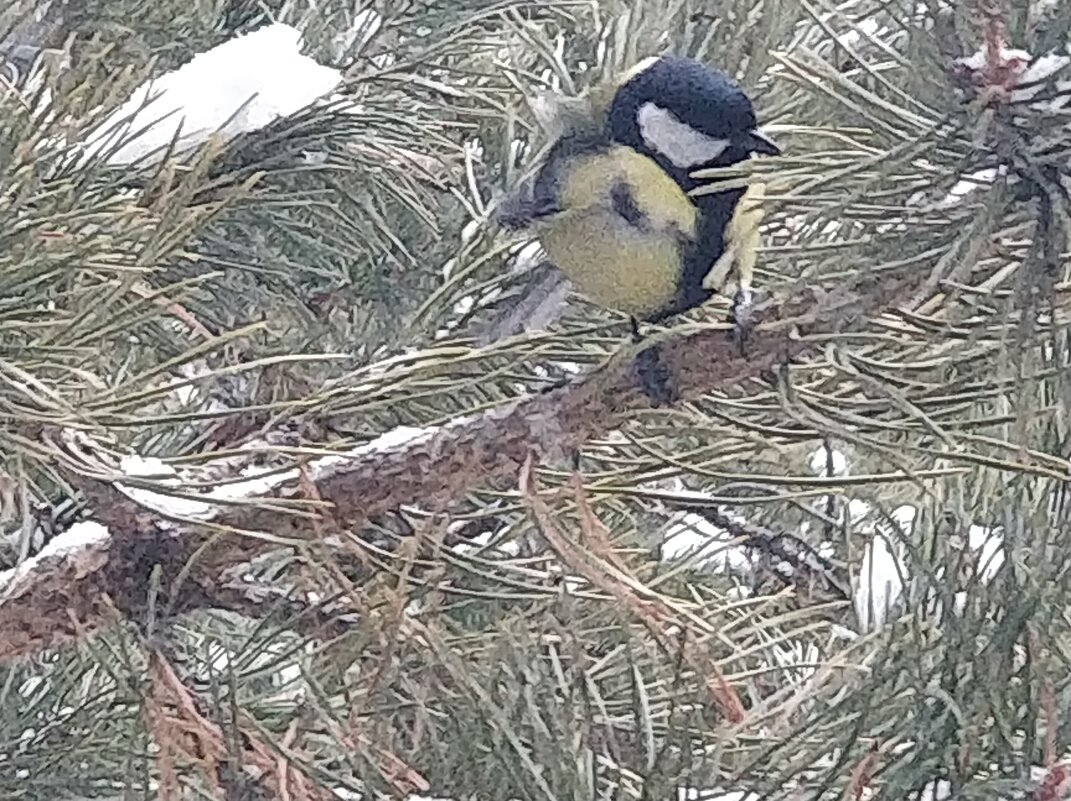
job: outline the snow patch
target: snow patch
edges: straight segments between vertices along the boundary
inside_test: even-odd
[[[6,587],[15,585],[16,580],[32,571],[43,560],[55,558],[71,552],[83,549],[88,546],[108,541],[110,535],[109,530],[97,521],[88,520],[77,522],[48,542],[40,552],[22,562],[12,569],[0,573],[0,590]]]
[[[217,133],[227,141],[240,134],[264,128],[276,120],[294,114],[332,92],[342,81],[340,72],[301,54],[301,31],[284,24],[271,24],[223,43],[197,56],[183,66],[137,87],[126,102],[91,132],[86,141],[86,157],[107,152],[106,161],[111,166],[128,165],[153,154],[159,155],[175,141],[175,150],[179,152],[198,146]]]
[[[907,574],[900,559],[894,554],[885,538],[876,534],[867,545],[856,580],[853,601],[859,626],[862,631],[875,630],[881,627],[887,619],[890,611],[899,599],[903,589],[903,577]]]
[[[699,566],[719,572],[745,570],[751,568],[751,561],[746,549],[735,542],[737,538],[724,529],[713,524],[698,514],[688,512],[677,515],[666,532],[661,551],[663,560],[673,560],[694,559]]]
[[[836,449],[828,449],[819,446],[811,455],[809,459],[809,466],[812,472],[819,476],[839,476],[847,473],[847,460],[843,453]]]
[[[167,515],[186,518],[202,518],[212,515],[217,501],[238,501],[266,495],[280,485],[297,478],[297,470],[282,470],[261,466],[247,466],[238,473],[244,480],[222,483],[207,492],[189,491],[182,497],[117,482],[116,486],[126,495],[146,507]],[[331,466],[357,458],[363,458],[376,451],[401,445],[434,430],[430,429],[400,426],[385,433],[373,440],[346,453],[328,455],[312,462],[310,468],[313,475]],[[152,478],[161,486],[180,490],[183,482],[176,471],[156,457],[126,456],[120,461],[120,469],[127,477]]]

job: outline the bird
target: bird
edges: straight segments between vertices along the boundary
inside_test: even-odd
[[[734,216],[747,192],[742,188],[696,193],[704,183],[692,175],[699,171],[739,164],[754,155],[781,156],[781,147],[759,130],[752,101],[740,86],[725,73],[694,59],[672,55],[646,58],[626,72],[608,107],[606,123],[610,138],[651,158],[690,196],[701,212],[696,239],[700,252],[721,255],[728,235],[738,234],[733,228]],[[738,294],[735,304],[749,304],[754,254],[748,253],[738,260]],[[692,287],[703,285],[709,273],[683,275],[682,284]],[[704,293],[693,290],[697,304],[705,300]],[[705,267],[700,259],[691,266],[699,272]]]
[[[508,229],[533,228],[550,261],[583,290],[584,294],[599,305],[624,312],[634,320],[657,321],[694,304],[693,289],[681,283],[682,272],[700,256],[698,250],[699,210],[679,186],[654,160],[595,131],[575,131],[557,140],[530,184],[501,204],[496,211],[499,224]]]
[[[696,293],[707,289],[683,283],[682,276],[701,272],[692,265],[709,262],[698,245],[700,210],[657,162],[627,146],[612,142],[601,128],[577,129],[557,140],[531,182],[497,209],[498,220],[505,227],[536,227],[541,245],[550,259],[596,303],[628,313],[634,342],[643,340],[638,320],[656,320],[698,304]],[[636,363],[640,386],[658,406],[668,406],[677,398],[656,346],[642,349]]]
[[[704,182],[692,176],[699,170],[736,165],[754,154],[779,155],[782,150],[759,130],[753,103],[741,87],[722,71],[685,56],[663,55],[642,60],[615,81],[593,88],[586,96],[560,102],[555,120],[557,138],[529,176],[524,179],[495,206],[494,219],[505,230],[529,230],[536,234],[551,263],[594,303],[629,314],[635,336],[641,321],[656,323],[704,304],[722,286],[724,275],[711,280],[713,268],[725,271],[724,255],[741,239],[747,247],[737,248],[738,287],[733,306],[749,303],[755,225],[742,225],[738,213],[750,208],[742,188],[704,192]]]

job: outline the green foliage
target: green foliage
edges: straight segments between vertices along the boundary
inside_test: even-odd
[[[50,114],[34,116],[34,98],[0,93],[0,509],[4,567],[39,546],[29,534],[79,496],[70,482],[83,467],[58,445],[62,430],[81,429],[118,454],[141,453],[188,466],[248,445],[274,464],[371,439],[396,425],[433,425],[489,407],[602,359],[622,342],[623,322],[574,298],[551,332],[475,350],[467,333],[523,276],[507,275],[509,248],[481,225],[489,201],[544,145],[527,99],[547,88],[571,94],[651,52],[669,48],[722,65],[739,75],[789,155],[753,169],[768,186],[761,283],[782,294],[810,285],[866,291],[905,263],[929,278],[917,298],[899,298],[861,333],[832,336],[778,382],[727,388],[679,409],[646,415],[581,454],[586,492],[623,565],[674,613],[669,635],[552,551],[514,486],[491,486],[451,508],[406,509],[374,528],[275,554],[247,570],[266,592],[261,616],[213,610],[182,616],[154,639],[222,735],[232,786],[264,791],[247,759],[253,735],[320,789],[400,796],[421,788],[398,764],[426,778],[433,793],[460,799],[673,798],[680,787],[763,793],[772,798],[845,798],[873,758],[866,782],[876,799],[933,798],[937,779],[958,798],[1024,797],[1031,767],[1044,764],[1048,724],[1062,753],[1071,722],[1044,713],[1069,701],[1068,334],[1068,210],[1057,174],[1067,166],[1066,112],[993,111],[963,100],[952,77],[953,61],[980,46],[979,8],[939,2],[749,2],[373,3],[384,23],[361,47],[337,47],[356,10],[345,1],[66,2],[50,9],[73,35],[68,69],[49,72]],[[159,743],[152,740],[146,641],[120,624],[101,637],[0,669],[0,799],[155,798],[161,784]],[[303,27],[308,53],[345,71],[344,99],[156,167],[71,166],[72,147],[141,81],[272,18]],[[845,594],[785,581],[755,534],[746,567],[715,571],[703,558],[661,559],[661,543],[691,496],[696,490],[753,526],[819,547],[844,588],[860,583],[864,551],[883,536],[909,567],[902,600],[878,631],[863,631]],[[1036,54],[1066,49],[1071,12],[1059,4],[1009,7],[1008,39]],[[688,648],[695,648],[726,677],[747,711],[744,725],[727,723]],[[1002,162],[1032,181],[1000,177],[954,204],[940,202],[963,177]],[[553,502],[556,526],[591,551],[598,551],[568,492]],[[823,442],[847,455],[849,475],[814,475],[807,458]],[[1002,535],[1004,564],[989,579],[972,539],[982,529]],[[180,759],[184,798],[210,797],[211,781]],[[312,601],[329,620],[320,627],[293,613],[291,601]],[[541,482],[564,485],[563,465],[544,465]],[[914,506],[914,525],[898,525],[895,509]],[[714,301],[701,320],[718,321],[726,306]]]

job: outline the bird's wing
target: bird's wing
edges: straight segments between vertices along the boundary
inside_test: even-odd
[[[725,229],[724,237],[725,247],[702,282],[705,288],[724,293],[729,274],[734,275],[739,288],[746,291],[751,288],[754,267],[757,261],[760,239],[759,230],[765,214],[762,203],[765,192],[765,184],[757,182],[751,184],[735,205],[734,212]]]
[[[572,289],[572,283],[549,261],[544,261],[532,269],[532,275],[518,294],[504,300],[496,314],[477,331],[477,340],[482,347],[501,339],[528,331],[544,329],[557,320]]]

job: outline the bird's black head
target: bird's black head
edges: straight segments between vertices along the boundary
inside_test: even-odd
[[[643,61],[633,69],[614,95],[606,118],[610,137],[654,158],[688,190],[697,183],[685,177],[690,173],[703,168],[730,166],[746,159],[753,153],[776,155],[781,151],[757,130],[757,121],[751,100],[739,85],[722,72],[691,59],[667,55]]]

